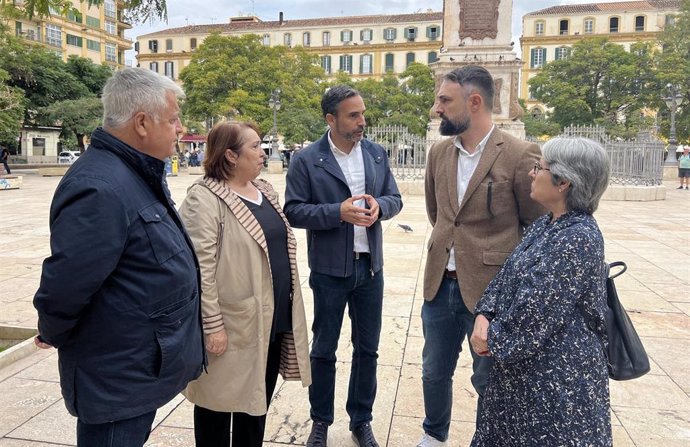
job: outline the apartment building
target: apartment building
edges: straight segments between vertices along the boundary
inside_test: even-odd
[[[177,81],[180,71],[190,63],[192,54],[210,33],[215,32],[230,36],[257,34],[265,46],[284,45],[290,47],[303,46],[307,51],[319,55],[320,64],[328,76],[340,71],[348,72],[353,78],[382,77],[385,73],[401,74],[411,62],[430,63],[436,61],[442,44],[442,12],[429,11],[424,13],[320,18],[289,20],[281,12],[277,21],[263,21],[257,17],[232,17],[227,24],[195,25],[169,29],[139,36],[135,48],[138,65],[163,74]]]
[[[72,0],[75,11],[71,11],[66,15],[61,15],[59,11],[51,9],[51,15],[47,17],[33,17],[33,19],[8,20],[3,18],[4,22],[19,36],[53,51],[65,61],[71,54],[90,59],[97,64],[106,63],[117,68],[123,67],[125,63],[125,51],[132,48],[132,41],[124,36],[124,31],[133,28],[126,20],[122,12],[126,3],[122,0],[104,0],[100,6],[90,5],[86,1]],[[25,3],[20,0],[14,3],[20,7]]]
[[[564,5],[550,7],[526,14],[523,18],[523,33],[521,38],[522,58],[524,64],[521,73],[520,98],[524,99],[529,113],[536,115],[544,113],[546,109],[544,105],[533,99],[529,90],[528,80],[536,75],[546,63],[567,57],[573,44],[581,39],[588,37],[607,37],[610,42],[622,45],[628,50],[633,43],[640,41],[657,41],[659,34],[680,10],[680,0],[648,0],[642,1]]]

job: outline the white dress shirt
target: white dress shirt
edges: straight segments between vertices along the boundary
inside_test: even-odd
[[[487,143],[490,136],[494,129],[494,124],[489,131],[477,146],[475,151],[471,154],[463,147],[459,137],[457,135],[454,142],[459,151],[457,171],[457,184],[458,206],[461,205],[470,180],[478,165],[483,151]],[[446,269],[449,271],[456,271],[455,256],[455,246],[450,249],[450,257]]]
[[[352,196],[361,195],[365,194],[365,174],[362,150],[361,145],[359,141],[355,144],[349,154],[344,152],[337,148],[331,139],[331,133],[329,129],[328,135],[328,139],[331,150],[345,177]],[[366,230],[366,227],[354,225],[354,252],[370,252]],[[354,201],[354,205],[364,208],[366,203],[364,199]]]

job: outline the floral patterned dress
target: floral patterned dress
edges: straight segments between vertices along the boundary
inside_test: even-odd
[[[471,445],[492,447],[611,446],[608,376],[602,344],[592,329],[603,332],[606,302],[604,250],[603,238],[593,216],[572,210],[551,223],[551,215],[540,217],[528,230],[524,238],[489,285],[474,311],[489,318],[488,347],[495,361],[484,398],[482,418]]]

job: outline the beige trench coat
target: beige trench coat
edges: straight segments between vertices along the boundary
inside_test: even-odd
[[[260,226],[242,200],[227,188],[213,180],[205,178],[192,185],[180,209],[182,220],[194,244],[201,268],[202,288],[202,314],[205,334],[226,330],[229,348],[220,356],[209,353],[208,374],[203,373],[199,379],[190,383],[184,393],[188,400],[199,406],[216,411],[229,412],[242,412],[254,415],[262,415],[267,413],[265,380],[268,348],[273,317],[274,300],[267,246]],[[288,252],[291,266],[292,286],[292,338],[289,333],[283,339],[280,368],[280,374],[287,380],[300,380],[305,387],[311,383],[307,325],[295,258],[296,248],[295,238],[278,202],[277,194],[269,183],[263,180],[255,180],[254,184],[264,195],[284,220],[288,229]]]

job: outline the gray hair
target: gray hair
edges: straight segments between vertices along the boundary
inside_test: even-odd
[[[340,103],[348,98],[356,96],[360,96],[359,92],[353,88],[347,85],[338,85],[328,89],[322,97],[321,106],[324,119],[327,114],[337,115],[337,110]]]
[[[142,68],[125,68],[115,72],[108,80],[103,89],[102,99],[104,111],[103,120],[103,127],[113,129],[122,128],[136,113],[143,112],[159,121],[161,113],[167,108],[167,92],[172,92],[179,98],[185,97],[183,90],[171,80],[152,71]]]
[[[548,141],[542,148],[543,159],[548,162],[553,184],[558,185],[560,181],[565,180],[571,183],[566,196],[566,206],[569,211],[576,210],[591,214],[597,209],[599,202],[609,183],[609,160],[605,150],[599,143],[585,138],[567,138],[559,137]]]

